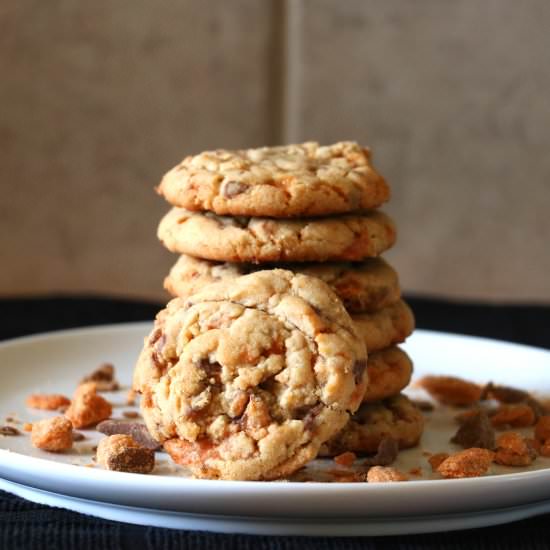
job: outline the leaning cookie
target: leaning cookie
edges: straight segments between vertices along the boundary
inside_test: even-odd
[[[345,215],[327,218],[284,219],[224,217],[209,213],[196,213],[180,208],[172,208],[161,221],[158,230],[158,237],[170,251],[220,261],[248,262],[252,263],[290,261],[318,261],[335,260],[358,261],[370,257],[376,257],[394,244],[396,236],[395,226],[390,217],[380,211],[369,211],[361,215]]]
[[[187,299],[176,298],[158,315],[153,332],[147,339],[134,373],[134,388],[142,394],[141,406],[144,419],[152,436],[161,443],[176,462],[188,466],[196,477],[253,480],[280,478],[290,474],[316,456],[321,444],[339,431],[358,407],[366,390],[366,354],[364,344],[342,304],[326,284],[317,279],[282,270],[259,272],[209,286]]]
[[[376,402],[398,394],[410,383],[413,370],[413,364],[406,352],[395,346],[369,354],[367,365],[369,383],[363,401],[366,402]]]
[[[352,417],[340,433],[323,445],[320,452],[320,456],[333,456],[348,451],[358,454],[368,454],[376,452],[381,441],[387,437],[396,440],[400,449],[410,448],[418,444],[423,432],[424,424],[424,417],[418,408],[405,395],[401,394],[377,403],[364,403]]]
[[[400,299],[400,288],[397,273],[390,265],[381,258],[370,258],[360,262],[301,263],[291,264],[282,264],[277,267],[320,278],[331,287],[342,301],[348,312],[370,312],[378,310],[394,303]],[[187,297],[214,282],[227,281],[249,273],[265,269],[265,265],[241,263],[219,262],[197,258],[183,254],[178,260],[164,280],[164,286],[168,292],[174,296]]]
[[[399,301],[378,311],[371,313],[354,314],[351,316],[358,332],[363,338],[365,342],[369,353],[387,348],[395,344],[403,342],[413,331],[415,327],[415,320],[411,308],[402,300]]]
[[[369,150],[353,142],[342,142],[322,147],[318,143],[310,142],[304,144],[231,151],[221,149],[186,157],[181,163],[167,173],[157,189],[171,204],[195,211],[211,211],[219,215],[253,216],[282,218],[324,215],[350,212],[378,207],[389,199],[390,190],[384,179],[376,172],[371,163]]]

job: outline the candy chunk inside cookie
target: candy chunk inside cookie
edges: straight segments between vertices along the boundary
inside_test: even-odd
[[[288,475],[316,456],[321,445],[340,430],[358,407],[366,389],[366,353],[364,344],[338,298],[325,283],[317,279],[282,270],[256,272],[227,282],[211,285],[187,299],[174,299],[158,316],[153,332],[146,341],[135,371],[134,386],[142,395],[142,412],[151,434],[162,443],[175,461],[188,466],[197,477],[231,479],[273,479]]]

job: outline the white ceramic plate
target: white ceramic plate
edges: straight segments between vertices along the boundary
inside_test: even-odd
[[[0,476],[5,479],[0,487],[30,499],[118,520],[166,526],[253,533],[304,534],[379,534],[414,532],[486,525],[517,519],[548,510],[550,499],[550,460],[539,458],[530,469],[495,468],[491,477],[459,480],[429,480],[431,473],[422,451],[438,452],[451,450],[448,440],[454,429],[451,412],[443,408],[430,415],[420,448],[401,453],[396,467],[406,470],[422,466],[422,479],[396,484],[265,482],[232,482],[188,479],[184,469],[172,466],[162,453],[153,476],[104,471],[91,465],[91,449],[98,439],[94,431],[86,431],[87,439],[75,445],[75,451],[64,454],[50,454],[31,448],[28,436],[0,437]],[[41,391],[71,394],[81,377],[106,360],[115,363],[119,380],[128,383],[144,337],[152,327],[148,322],[60,332],[14,340],[0,345],[0,424],[8,416],[15,416],[21,421],[31,421],[48,414],[24,409],[24,400],[29,393]],[[417,376],[428,373],[454,374],[481,382],[491,380],[550,395],[550,351],[484,339],[417,330],[404,347],[413,356]],[[115,417],[128,408],[124,406],[124,391],[108,396],[116,404]],[[312,470],[334,467],[333,461],[315,461]]]

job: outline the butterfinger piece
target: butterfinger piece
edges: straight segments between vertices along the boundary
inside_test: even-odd
[[[431,466],[433,472],[436,472],[443,461],[444,461],[449,457],[449,453],[436,453],[428,458],[428,461]]]
[[[378,466],[374,466],[370,468],[367,474],[367,482],[371,483],[386,482],[395,482],[408,481],[408,477],[403,473],[396,469],[391,467]]]
[[[451,442],[459,445],[465,448],[470,448],[475,447],[480,448],[493,449],[495,445],[495,433],[486,411],[479,409],[472,415],[465,419],[454,436],[451,438]]]
[[[80,385],[75,392],[73,400],[70,406],[65,412],[65,417],[69,419],[75,428],[83,428],[91,426],[110,417],[112,413],[112,407],[110,403],[96,393],[96,386],[95,381]]]
[[[138,444],[146,448],[155,450],[160,448],[160,444],[150,435],[145,424],[123,420],[106,420],[99,423],[96,428],[100,432],[106,435],[111,435],[122,434],[131,436]]]
[[[471,448],[451,455],[440,464],[437,470],[444,478],[461,478],[478,477],[483,475],[487,472],[494,457],[494,453],[486,449],[476,448]]]
[[[428,392],[432,397],[442,404],[454,406],[469,406],[479,401],[481,395],[482,389],[479,385],[456,377],[446,376],[425,376],[418,381],[418,385]]]
[[[345,466],[349,467],[353,464],[357,457],[356,457],[355,453],[351,452],[345,452],[341,454],[334,457],[334,462],[339,465],[341,466]]]
[[[536,457],[536,452],[529,444],[526,439],[516,432],[508,432],[499,436],[496,443],[496,451],[494,461],[499,464],[507,466],[527,466],[531,464]]]
[[[30,394],[26,400],[26,406],[30,408],[45,410],[57,410],[70,405],[70,399],[63,395],[59,394]]]
[[[515,405],[502,405],[491,417],[491,422],[494,427],[503,427],[508,426],[517,428],[530,426],[534,424],[536,419],[535,413],[531,407],[525,404],[519,404]]]
[[[14,436],[22,434],[19,430],[12,426],[0,426],[0,435],[3,436]]]
[[[73,444],[73,428],[71,422],[65,418],[60,416],[42,420],[34,423],[32,428],[31,437],[31,442],[34,447],[51,452],[58,452],[70,449]]]
[[[386,437],[381,440],[376,454],[372,457],[367,458],[363,464],[367,466],[389,466],[396,460],[399,449],[398,441],[390,437]]]
[[[91,374],[86,376],[81,380],[81,384],[89,382],[95,382],[97,391],[114,391],[119,389],[119,385],[114,376],[115,371],[114,366],[110,363],[103,363],[95,370]]]
[[[155,460],[154,451],[140,446],[131,436],[119,434],[106,437],[101,440],[98,446],[96,455],[98,464],[109,470],[125,472],[146,474],[151,472],[155,465]]]
[[[482,390],[481,400],[493,399],[502,403],[509,404],[513,404],[523,402],[530,398],[529,394],[523,390],[507,386],[497,385],[493,384],[493,382],[489,382]]]

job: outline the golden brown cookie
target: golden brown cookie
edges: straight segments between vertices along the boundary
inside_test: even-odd
[[[144,419],[153,437],[162,443],[176,462],[187,465],[197,477],[232,479],[274,479],[290,474],[315,456],[321,444],[341,429],[360,404],[366,388],[366,356],[364,344],[340,301],[327,285],[318,279],[282,270],[272,270],[253,273],[224,283],[210,285],[188,299],[176,298],[158,315],[153,332],[147,339],[134,373],[134,388],[142,394],[141,406]]]
[[[394,269],[381,258],[370,258],[362,262],[353,263],[349,262],[280,264],[276,267],[320,278],[332,287],[349,312],[375,311],[398,301],[400,297],[400,288],[397,274]],[[265,265],[223,262],[218,262],[182,255],[170,271],[164,282],[165,288],[174,296],[187,297],[200,290],[205,286],[214,282],[225,281],[266,268]]]
[[[223,217],[208,213],[195,213],[179,208],[172,208],[161,221],[158,230],[158,237],[170,251],[212,260],[257,263],[263,262],[344,260],[355,261],[377,256],[392,246],[395,241],[396,235],[394,223],[385,213],[370,210],[362,215],[346,215],[330,218],[288,219]]]
[[[348,422],[342,431],[322,446],[320,454],[324,456],[333,456],[348,451],[358,454],[368,454],[376,452],[381,441],[386,438],[391,438],[397,441],[400,449],[408,448],[417,445],[423,433],[424,421],[423,415],[413,402],[404,395],[400,395],[375,403],[364,403]]]
[[[415,327],[414,315],[409,307],[403,300],[399,301],[378,311],[371,313],[353,314],[352,318],[356,326],[358,332],[364,339],[369,353],[383,349],[404,341],[413,331]]]
[[[253,216],[282,218],[323,215],[350,212],[378,207],[390,198],[390,190],[386,182],[372,167],[370,151],[353,142],[342,142],[322,147],[318,143],[310,142],[301,144],[232,151],[220,149],[186,157],[181,163],[166,174],[158,188],[158,192],[172,204],[194,211],[212,211],[219,215]]]
[[[413,364],[407,353],[396,346],[369,354],[367,365],[369,383],[363,401],[366,402],[376,402],[397,395],[409,384],[413,370]]]

